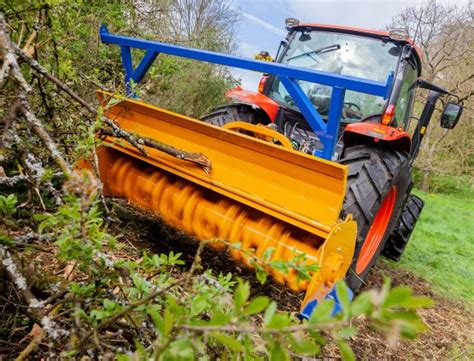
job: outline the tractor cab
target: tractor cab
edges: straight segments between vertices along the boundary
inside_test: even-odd
[[[337,27],[330,27],[319,25],[300,25],[289,28],[289,33],[283,49],[278,56],[277,61],[284,64],[381,82],[385,81],[391,73],[395,74],[403,80],[394,115],[394,122],[402,124],[411,108],[415,88],[409,86],[414,84],[421,69],[419,57],[407,36],[393,32],[378,32]],[[342,123],[353,123],[384,112],[388,102],[381,97],[348,90],[344,98],[344,108],[342,114]],[[332,88],[319,84],[300,81],[300,85],[323,118],[327,118],[330,105]],[[295,104],[278,78],[273,77],[265,88],[265,93],[281,105],[290,109],[295,109]],[[409,66],[401,66],[405,61]],[[397,73],[400,68],[401,74]]]
[[[295,19],[286,19],[288,33],[285,40],[281,42],[274,62],[291,67],[301,68],[351,80],[363,80],[367,84],[387,84],[388,92],[376,94],[368,91],[366,86],[355,89],[346,89],[340,93],[341,88],[315,81],[296,80],[300,94],[306,98],[324,123],[330,124],[331,108],[340,110],[340,115],[331,115],[338,126],[334,131],[338,139],[330,159],[338,160],[346,146],[373,141],[390,142],[391,146],[415,156],[418,152],[421,140],[433,113],[435,103],[440,95],[453,95],[441,88],[419,79],[422,70],[421,61],[421,52],[403,30],[377,31],[341,26],[314,24],[301,24]],[[275,75],[263,75],[256,94],[238,87],[229,91],[226,95],[233,100],[240,120],[246,114],[246,106],[252,107],[246,120],[253,123],[269,124],[292,142],[294,149],[313,155],[321,155],[325,146],[318,132],[319,128],[309,122],[311,110],[301,108],[286,81]],[[431,91],[420,119],[410,125],[416,87],[424,88]],[[458,103],[449,103],[441,119],[454,119],[456,124],[463,109]],[[450,122],[440,123],[444,128],[450,128]],[[258,59],[273,61],[269,56]],[[213,124],[213,117],[205,119]],[[339,94],[334,96],[335,88]]]
[[[300,24],[293,19],[287,22],[288,35],[281,45],[275,60],[278,63],[379,82],[383,82],[393,73],[394,79],[390,98],[385,99],[381,96],[349,90],[345,92],[340,122],[340,136],[348,124],[367,122],[380,123],[383,119],[383,124],[405,129],[409,127],[410,114],[413,105],[417,79],[421,72],[420,52],[406,34],[400,31],[382,32],[347,27],[312,24]],[[282,132],[293,141],[295,148],[312,154],[322,146],[300,113],[294,101],[281,81],[276,76],[264,77],[260,89],[261,93],[267,96],[281,108],[283,113],[280,119]],[[328,120],[333,87],[305,81],[297,81],[324,121]],[[342,144],[338,144],[338,148],[342,148]]]

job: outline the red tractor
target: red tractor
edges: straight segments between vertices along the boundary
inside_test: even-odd
[[[390,73],[394,74],[393,86],[388,99],[356,91],[345,92],[337,144],[331,160],[349,166],[349,173],[347,191],[341,216],[352,214],[358,226],[358,232],[355,253],[346,281],[353,290],[358,289],[381,253],[396,262],[400,259],[423,207],[423,200],[410,193],[413,185],[412,169],[426,129],[434,112],[437,99],[443,95],[451,95],[446,90],[419,79],[422,70],[421,53],[412,40],[402,31],[375,31],[356,28],[315,24],[300,24],[296,19],[286,19],[288,34],[280,46],[274,61],[278,63],[331,73],[383,82]],[[205,122],[220,126],[235,121],[267,125],[287,137],[295,150],[315,155],[323,148],[317,133],[311,127],[278,77],[264,74],[256,93],[237,87],[225,94],[233,103],[215,109],[203,118]],[[332,87],[311,82],[297,81],[323,120],[327,120],[331,102]],[[454,128],[462,112],[460,104],[447,102],[441,118],[441,127]],[[420,118],[413,118],[412,113],[417,87],[430,90]],[[268,58],[268,53],[263,52],[259,59]]]

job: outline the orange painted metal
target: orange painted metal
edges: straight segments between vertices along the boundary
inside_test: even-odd
[[[281,143],[281,145],[289,149],[293,149],[293,146],[290,140],[282,134],[268,127],[261,124],[257,125],[252,124],[240,121],[236,121],[225,124],[223,127],[225,129],[232,130],[236,131],[241,130],[252,132],[256,138],[264,140],[268,142],[272,142],[275,140]]]
[[[137,206],[152,210],[172,225],[202,240],[218,239],[241,244],[241,251],[234,248],[231,252],[234,258],[250,266],[254,257],[260,258],[267,249],[272,248],[271,259],[290,260],[302,253],[306,254],[306,262],[319,264],[320,270],[313,273],[311,281],[300,281],[294,271],[284,274],[271,269],[272,277],[295,291],[306,290],[305,301],[317,298],[329,291],[336,280],[343,278],[348,269],[353,256],[357,225],[350,217],[340,221],[339,216],[345,194],[347,168],[341,165],[313,157],[229,130],[216,127],[133,100],[115,97],[119,102],[106,110],[107,116],[114,120],[125,130],[160,141],[189,152],[200,152],[212,161],[211,173],[207,173],[199,166],[145,146],[148,155],[143,155],[123,141],[110,137],[104,137],[102,146],[97,149],[100,175],[106,195],[124,197]],[[112,94],[100,93],[104,105],[111,98]]]
[[[401,149],[402,149],[408,152],[410,151],[411,143],[411,137],[409,133],[403,130],[403,128],[397,128],[379,123],[365,122],[355,123],[347,125],[344,131],[344,136],[345,138],[351,133],[359,134],[373,138],[376,142],[378,141],[393,142],[391,143],[398,142],[401,144]]]
[[[392,215],[397,195],[397,191],[396,187],[392,187],[392,188],[383,201],[373,221],[359,254],[356,265],[356,272],[360,274],[366,269],[372,260],[385,234]]]
[[[255,92],[245,90],[239,86],[236,87],[226,92],[225,96],[230,99],[234,101],[242,102],[247,104],[257,106],[264,110],[272,122],[274,122],[276,118],[278,112],[279,106],[276,102],[267,96],[263,94]]]

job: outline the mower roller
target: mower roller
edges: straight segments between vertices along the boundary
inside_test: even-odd
[[[124,131],[142,140],[142,150],[111,132],[100,133],[101,144],[98,148],[99,171],[106,195],[127,198],[133,205],[153,211],[171,225],[218,248],[229,247],[233,258],[251,267],[257,262],[301,260],[306,264],[315,264],[319,267],[310,274],[311,280],[301,280],[294,269],[286,273],[267,267],[275,280],[295,291],[306,291],[301,314],[308,318],[315,307],[324,297],[337,297],[333,290],[335,282],[345,278],[352,290],[356,290],[386,244],[384,254],[399,258],[417,219],[411,219],[410,228],[397,226],[397,222],[406,222],[414,213],[402,212],[412,187],[411,168],[438,97],[449,92],[411,76],[409,87],[404,84],[410,65],[419,76],[421,69],[419,56],[413,42],[402,35],[349,28],[304,24],[291,19],[286,26],[289,32],[274,62],[257,60],[111,34],[104,25],[99,31],[103,43],[120,45],[128,98],[100,91],[99,96],[105,115]],[[234,102],[216,109],[199,121],[136,100],[131,83],[140,83],[152,63],[160,53],[265,73],[258,93],[247,92],[238,87],[227,94]],[[404,130],[409,127],[400,118],[399,98],[417,86],[432,90],[413,135]],[[370,71],[361,76],[356,71],[341,72],[344,66],[368,66],[352,60],[339,66],[336,59],[323,66],[325,54],[339,54],[342,61],[365,45],[389,64],[375,76]],[[463,107],[449,102],[442,117],[442,126],[453,128],[459,117]],[[131,48],[145,50],[144,56],[134,69]],[[380,103],[380,113],[364,114],[367,101]],[[316,41],[318,32],[338,42],[323,47]],[[292,58],[316,63],[311,67],[291,63]],[[405,109],[411,108],[413,93],[404,102]],[[192,161],[181,154],[193,154],[200,162]],[[360,41],[355,48],[350,49],[351,41]],[[408,120],[410,109],[402,115]],[[163,148],[173,148],[173,152],[165,152]]]

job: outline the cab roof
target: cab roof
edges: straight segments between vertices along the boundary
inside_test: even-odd
[[[373,30],[361,28],[345,26],[324,24],[310,23],[301,23],[298,25],[289,27],[289,30],[316,30],[336,32],[341,32],[350,34],[363,36],[377,38],[383,40],[389,40],[399,44],[409,44],[413,46],[417,60],[418,66],[418,72],[421,73],[421,60],[423,57],[421,51],[415,43],[413,39],[409,38],[405,40],[395,40],[390,38],[390,32],[388,31]]]

